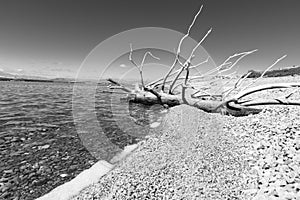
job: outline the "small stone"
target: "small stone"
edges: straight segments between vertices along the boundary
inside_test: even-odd
[[[282,164],[284,163],[283,159],[281,158],[280,157],[277,161],[277,163]]]
[[[9,196],[10,196],[9,192],[4,192],[0,197],[4,199],[5,199]]]
[[[38,186],[45,185],[43,184],[47,183],[48,179],[47,178],[43,178],[43,179],[33,181],[33,184]]]
[[[10,141],[12,142],[16,142],[20,140],[19,138],[15,137]]]
[[[28,179],[29,179],[36,175],[35,173],[31,173],[28,175]]]
[[[150,123],[150,128],[155,128],[159,126],[161,124],[159,122],[155,122],[151,124]]]
[[[5,170],[3,171],[6,175],[7,174],[13,173],[13,170],[11,169],[9,170]]]
[[[24,165],[20,167],[20,170],[24,170],[28,167],[25,165]]]
[[[44,149],[46,149],[50,147],[50,145],[42,145],[44,146],[39,146],[38,148],[39,150]]]
[[[256,189],[246,189],[248,190],[244,190],[243,192],[248,195],[251,195],[257,193],[258,190]]]
[[[4,137],[5,140],[8,141],[6,140],[10,140],[14,137]]]
[[[60,178],[61,176],[63,178],[68,176],[68,174],[60,174]]]
[[[285,180],[279,179],[280,180],[276,180],[274,184],[275,186],[279,186],[282,187],[286,185],[287,184]]]

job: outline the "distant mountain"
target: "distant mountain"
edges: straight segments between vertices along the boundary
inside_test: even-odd
[[[26,75],[15,75],[15,78],[20,79],[27,79],[42,80],[49,80],[49,78],[42,77],[38,76]]]
[[[38,76],[26,75],[14,74],[16,75],[6,72],[0,71],[0,77],[8,78],[21,79],[29,79],[44,80],[48,78]]]
[[[1,71],[0,72],[0,81],[12,81],[10,80],[16,81],[20,81],[37,82],[52,82],[69,83],[73,83],[77,82],[80,83],[84,83],[87,81],[85,80],[77,80],[73,78],[49,78],[37,76],[29,75],[16,75],[9,73]]]
[[[50,79],[51,81],[56,82],[69,82],[70,83],[75,82],[75,79],[71,78],[53,78],[55,79]]]
[[[282,68],[274,70],[271,70],[265,73],[264,76],[265,77],[276,77],[289,76],[300,75],[300,66],[291,66],[293,67]],[[247,73],[242,76],[243,77],[250,72],[252,73],[247,77],[250,78],[257,78],[261,76],[263,72],[264,71],[261,71],[249,70]]]
[[[14,78],[15,76],[9,73],[8,73],[1,71],[0,72],[0,77],[9,78]]]
[[[75,80],[70,78],[56,78],[52,79],[38,76],[28,75],[16,75],[9,73],[1,71],[0,72],[0,80],[5,81],[11,81],[9,80],[17,81],[21,81],[38,82],[58,82],[67,83],[71,83],[75,82]]]

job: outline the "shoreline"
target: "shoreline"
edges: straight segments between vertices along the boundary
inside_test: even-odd
[[[82,191],[78,196],[72,199],[99,199],[112,197],[117,198],[125,198],[130,196],[123,196],[119,193],[119,189],[123,188],[123,181],[128,182],[126,179],[130,178],[129,182],[133,181],[137,181],[145,191],[152,192],[147,189],[152,185],[156,185],[160,186],[165,179],[170,179],[170,182],[163,184],[172,184],[172,181],[177,182],[172,188],[175,190],[186,185],[195,189],[198,185],[194,183],[191,177],[196,178],[201,172],[207,175],[200,181],[203,187],[207,182],[214,181],[215,174],[211,174],[212,170],[224,177],[224,168],[220,168],[216,170],[217,166],[221,166],[221,163],[226,162],[231,171],[234,171],[236,166],[240,166],[238,172],[239,176],[235,177],[230,177],[231,182],[238,183],[241,179],[242,171],[245,167],[242,162],[236,162],[240,157],[236,147],[229,139],[220,135],[223,126],[220,120],[220,116],[206,113],[190,106],[182,105],[170,109],[170,110],[159,131],[156,130],[156,135],[150,137],[145,141],[140,143],[139,148],[110,172],[101,178],[97,184],[91,185]],[[167,190],[171,188],[160,189],[156,188],[157,193],[152,195],[157,195],[161,192],[169,191],[171,195],[171,191]],[[131,196],[137,198],[146,198],[146,196],[137,196],[142,194],[131,189],[136,196]],[[109,182],[113,188],[112,191],[106,191],[105,187]],[[238,184],[234,184],[232,188],[235,192],[234,197],[238,192]],[[213,187],[208,187],[205,195],[212,194]],[[207,125],[205,127],[198,123],[199,118]],[[184,190],[176,192],[188,194],[192,197],[192,192],[184,192]],[[227,141],[227,144],[220,142],[220,137]],[[199,159],[206,163],[199,167]],[[219,160],[220,157],[225,157],[225,154],[229,158],[225,159]],[[186,132],[182,131],[188,127],[190,127]],[[201,196],[201,190],[196,192]],[[230,167],[229,163],[236,163]],[[116,179],[116,183],[110,182]],[[196,174],[191,175],[192,171]],[[175,192],[175,195],[181,196]],[[198,141],[201,145],[194,141]]]
[[[124,148],[124,150],[115,156],[108,162],[104,160],[100,160],[88,169],[83,171],[70,181],[63,184],[55,188],[48,193],[36,199],[37,200],[67,200],[77,195],[84,189],[89,186],[98,182],[100,178],[108,173],[115,168],[118,164],[120,162],[128,157],[132,152],[138,148],[138,143],[133,145],[129,145]]]
[[[111,171],[102,177],[98,182],[87,187],[71,200],[91,199],[138,198],[153,197],[171,199],[219,198],[254,199],[259,199],[263,198],[270,199],[278,197],[284,199],[295,199],[300,187],[300,178],[298,172],[300,159],[299,150],[294,147],[296,152],[282,152],[277,149],[282,143],[275,138],[285,138],[285,131],[278,132],[280,126],[277,122],[285,123],[285,127],[292,127],[288,130],[289,136],[286,140],[292,145],[296,145],[300,135],[299,117],[300,111],[295,107],[282,107],[266,108],[261,114],[238,118],[205,113],[194,108],[184,105],[172,108],[162,126],[166,126],[157,132],[157,134],[140,143],[138,149],[131,154]],[[183,131],[182,126],[178,126],[178,115],[186,123],[190,130]],[[194,118],[204,120],[206,124],[203,131],[200,125],[193,120]],[[217,129],[218,123],[220,118],[222,126]],[[290,124],[289,119],[294,119],[296,123]],[[222,130],[220,135],[213,130]],[[289,171],[281,171],[288,168],[294,168]],[[198,137],[199,133],[203,134],[202,139]],[[285,154],[289,154],[287,158],[283,158]],[[214,124],[208,128],[209,123]],[[196,140],[201,143],[192,142]],[[285,150],[289,151],[287,146]],[[277,131],[280,135],[276,135]]]
[[[0,191],[2,191],[0,198],[36,198],[47,193],[56,187],[74,178],[83,171],[90,168],[97,161],[84,149],[74,131],[71,127],[71,118],[61,125],[51,122],[51,116],[47,123],[38,123],[32,119],[27,119],[22,120],[21,116],[10,115],[3,112],[0,123],[1,127],[4,127],[7,131],[0,132],[1,147],[2,151],[1,153],[3,162],[0,168],[4,172],[0,178]],[[298,112],[299,108],[291,106],[266,106],[266,114],[265,111],[258,115],[241,118],[224,117],[233,120],[229,123],[236,124],[230,129],[235,129],[235,134],[239,137],[246,137],[253,139],[254,136],[260,138],[262,143],[257,142],[252,148],[252,153],[248,155],[254,167],[263,171],[267,176],[262,178],[261,182],[263,185],[285,184],[280,179],[272,177],[279,170],[288,170],[283,164],[287,161],[295,164],[287,167],[294,170],[300,170],[293,159],[297,160],[300,157],[294,156],[299,150],[299,146],[293,143],[294,139],[288,139],[281,136],[275,138],[274,133],[279,135],[286,134],[291,138],[300,134],[292,131],[300,130],[299,126],[281,130],[284,125],[292,126],[288,120],[293,120],[299,124],[300,119],[294,116]],[[270,151],[270,143],[266,138],[272,139],[272,143],[278,143],[274,151],[278,155],[269,154],[266,163],[260,151]],[[287,89],[286,93],[282,90],[274,91],[269,91],[260,94],[260,97],[265,97],[271,94],[276,97],[288,94],[293,89]],[[295,180],[299,180],[299,176],[295,176],[292,171],[291,177],[287,177],[289,189],[296,190],[300,186],[290,184]],[[256,193],[262,189],[257,180],[253,184],[260,189],[250,189],[248,193]],[[279,149],[288,145],[292,146],[292,153],[285,149],[282,155]],[[300,99],[300,93],[296,92],[291,98]],[[287,77],[288,82],[293,82],[295,78]],[[268,134],[262,137],[261,132],[267,130]],[[243,122],[243,120],[250,120],[252,124]],[[278,159],[280,163],[269,164]],[[272,168],[266,171],[259,168]],[[278,138],[284,142],[283,144],[279,143]],[[262,162],[260,164],[255,166],[255,162]],[[258,130],[260,133],[254,133],[253,130]],[[247,132],[243,126],[249,127]],[[279,124],[284,123],[282,127],[275,124]],[[152,141],[154,137],[147,138]],[[262,79],[268,83],[269,80]],[[157,126],[154,122],[153,126]],[[272,129],[276,129],[275,133]],[[274,165],[278,165],[276,169]],[[289,143],[285,144],[287,140]]]

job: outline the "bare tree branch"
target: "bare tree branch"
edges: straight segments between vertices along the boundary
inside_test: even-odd
[[[296,91],[300,91],[299,90],[297,87],[296,89],[291,92],[291,93],[284,97],[285,99],[289,99]]]
[[[155,59],[160,60],[160,58],[155,56],[149,51],[148,51],[144,54],[143,59],[141,63],[141,66],[139,67],[143,68],[145,60],[147,56],[148,55]]]
[[[130,42],[130,50],[129,57],[129,61],[131,61],[135,67],[137,67],[138,70],[139,68],[139,67],[132,58],[133,48],[132,49],[132,45]]]
[[[105,90],[102,90],[98,92],[104,93],[117,94],[129,94],[126,92],[127,93],[123,92],[111,91],[109,91]]]
[[[190,55],[186,61],[184,65],[185,66],[189,65],[189,66],[191,65],[191,61],[192,59],[195,55],[194,54],[195,52],[198,48],[205,40],[211,32],[212,30],[212,28],[210,28],[204,36],[193,49]]]
[[[299,106],[300,105],[300,101],[289,101],[288,99],[284,98],[281,99],[279,98],[275,99],[263,99],[252,101],[251,101],[241,104],[243,106],[252,106],[269,105],[295,105]]]
[[[177,49],[177,50],[174,62],[173,63],[169,70],[165,76],[163,80],[162,89],[162,91],[164,91],[165,83],[170,74],[174,69],[179,59],[180,54],[181,50],[181,46],[183,42],[183,40],[187,38],[190,34],[190,32],[198,16],[201,13],[203,6],[202,4],[200,8],[194,17],[192,22],[189,27],[186,34],[183,36],[179,42]]]
[[[148,51],[144,55],[140,65],[137,64],[132,57],[133,52],[132,43],[130,46],[129,61],[139,70],[142,87],[142,91],[137,84],[136,90],[130,90],[118,83],[110,79],[108,80],[117,86],[110,86],[111,89],[120,89],[126,92],[130,98],[129,101],[146,104],[158,104],[173,106],[183,104],[187,104],[211,113],[224,113],[236,116],[243,116],[251,114],[256,114],[261,112],[262,108],[252,108],[252,106],[267,105],[300,105],[300,101],[288,100],[300,87],[300,83],[283,83],[264,85],[247,89],[265,75],[273,66],[286,57],[286,54],[280,58],[263,72],[261,76],[245,87],[241,89],[242,84],[251,73],[249,71],[246,76],[241,77],[235,82],[233,87],[219,94],[215,92],[215,88],[211,87],[221,82],[222,84],[225,77],[231,79],[226,82],[224,86],[231,82],[238,69],[237,63],[248,55],[257,51],[257,49],[234,54],[230,56],[220,65],[202,74],[200,72],[191,74],[190,70],[208,62],[210,56],[204,61],[194,65],[192,63],[196,51],[212,31],[211,27],[198,43],[194,47],[187,59],[183,62],[181,55],[181,50],[184,40],[189,37],[192,28],[203,7],[202,5],[194,17],[185,35],[181,38],[175,51],[175,58],[167,73],[163,77],[145,85],[143,77],[143,67],[148,55],[155,59],[160,59]],[[282,98],[269,99],[242,99],[242,98],[254,93],[266,90],[285,88],[291,87],[296,87],[298,88]],[[239,90],[239,93],[228,100],[226,99],[234,90]],[[182,86],[182,91],[174,94],[179,86]],[[166,94],[164,88],[168,84],[169,88]],[[204,88],[202,85],[204,80],[208,87]],[[174,70],[179,64],[181,69]],[[156,87],[161,85],[161,90]],[[210,94],[213,89],[215,94]],[[235,71],[231,69],[237,66]],[[167,80],[172,76],[172,80]],[[195,88],[196,85],[201,88]],[[186,73],[182,74],[185,69]],[[178,84],[179,80],[183,80]],[[190,88],[193,90],[186,90]]]
[[[189,76],[189,68],[191,64],[191,61],[194,56],[194,53],[197,49],[207,37],[210,33],[212,30],[212,28],[208,30],[208,31],[200,41],[193,49],[190,55],[186,61],[183,65],[181,69],[177,74],[170,86],[169,88],[169,92],[167,93],[171,94],[174,86],[176,82],[178,79],[178,78],[183,71],[184,70],[186,70],[186,82]]]
[[[204,74],[204,76],[217,72],[225,66],[229,64],[232,64],[231,67],[232,68],[242,59],[246,56],[251,54],[257,51],[257,49],[253,50],[246,52],[237,53],[233,55],[228,57],[222,64],[217,67],[213,69],[208,71],[208,72]],[[229,60],[234,58],[240,56],[236,61],[232,63],[230,62],[229,61]]]
[[[120,89],[128,93],[132,92],[131,91],[130,89],[113,80],[110,78],[106,80],[114,84],[115,85],[120,87],[121,88],[117,88]]]
[[[262,78],[265,74],[267,72],[280,61],[286,57],[288,55],[285,55],[283,56],[278,59],[270,66],[261,74],[261,76],[256,79],[251,83],[244,87],[242,90],[244,90],[248,88]]]
[[[210,57],[209,56],[206,60],[195,65],[190,66],[190,69],[193,69],[198,67],[202,65],[203,64],[207,63],[208,62]],[[154,85],[155,87],[155,84],[160,83],[158,82],[163,81],[163,78],[160,78],[156,80],[147,84],[147,85],[145,86],[150,87]],[[178,73],[181,69],[179,69],[169,74],[169,78],[170,77]],[[169,82],[171,81],[165,81],[165,84]],[[183,63],[180,64],[183,65]],[[196,72],[195,76],[197,74]],[[162,84],[157,84],[160,85]]]
[[[283,83],[269,84],[258,86],[245,90],[243,90],[239,93],[232,98],[238,100],[242,98],[251,94],[265,90],[273,89],[286,88],[296,87],[300,87],[300,83],[294,82],[296,83]]]
[[[144,55],[142,60],[141,65],[139,65],[133,60],[132,56],[133,50],[131,42],[130,44],[130,48],[129,59],[134,66],[138,69],[140,76],[142,86],[143,90],[146,88],[144,83],[143,74],[143,68],[145,60],[147,56],[148,55],[149,55],[155,59],[159,60],[161,59],[157,57],[152,54],[151,52],[147,51]]]
[[[223,94],[224,96],[224,100],[228,95],[229,97],[229,94],[238,88],[246,79],[252,72],[248,72],[244,77],[242,76],[237,80],[233,88],[229,89],[229,91],[225,91]]]
[[[198,98],[202,97],[200,96],[209,96],[213,98],[214,99],[216,99],[215,95],[213,95],[207,92],[203,89],[199,89],[191,95],[191,97]],[[203,94],[199,96],[195,95],[199,93],[202,92],[206,94],[203,95]]]
[[[143,73],[141,69],[141,66],[137,66],[139,65],[132,59],[133,48],[132,50],[132,45],[130,42],[130,50],[129,59],[134,66],[138,69],[140,76],[140,78],[143,90],[145,87],[145,86],[143,78]]]

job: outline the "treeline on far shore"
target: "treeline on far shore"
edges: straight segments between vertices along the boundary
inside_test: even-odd
[[[263,77],[276,77],[289,76],[300,75],[300,66],[292,66],[294,67],[280,69],[272,70],[266,72]],[[248,72],[241,77],[243,77],[250,72],[252,73],[247,77],[250,78],[256,78],[260,77],[263,73],[263,71],[248,70]]]
[[[38,79],[22,78],[16,78],[4,77],[0,77],[0,81],[15,81],[32,82],[42,82],[59,83],[75,83],[75,81],[68,80],[62,79]]]

